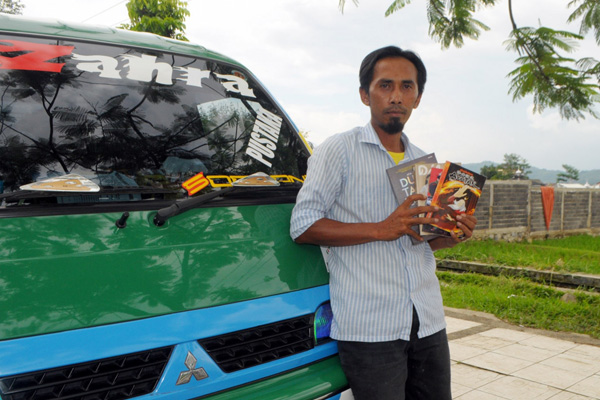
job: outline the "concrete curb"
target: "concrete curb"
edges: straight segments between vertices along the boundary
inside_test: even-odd
[[[437,269],[442,270],[464,272],[473,272],[488,275],[501,275],[521,277],[526,277],[536,282],[552,285],[573,288],[583,288],[600,290],[600,276],[580,274],[571,274],[559,273],[552,271],[537,270],[528,268],[519,268],[471,262],[467,262],[451,260],[437,260]]]
[[[526,332],[557,339],[570,341],[580,344],[586,344],[600,347],[600,339],[584,334],[564,331],[552,331],[518,325],[504,321],[500,319],[492,314],[474,310],[453,308],[444,306],[445,316],[480,323],[479,326],[465,330],[448,334],[449,340],[453,340],[496,328],[508,329],[522,332]]]

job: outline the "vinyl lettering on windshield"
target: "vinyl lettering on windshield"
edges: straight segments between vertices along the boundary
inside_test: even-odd
[[[154,78],[156,83],[164,85],[173,85],[173,79],[182,81],[191,86],[202,87],[202,80],[210,78],[211,71],[188,67],[174,67],[167,63],[158,61],[156,56],[145,54],[140,55],[124,54],[117,57],[113,57],[102,55],[84,55],[73,53],[74,46],[49,45],[13,40],[3,40],[0,44],[0,52],[10,54],[26,52],[12,57],[0,56],[0,69],[52,72],[61,72],[65,64],[51,61],[57,58],[71,55],[77,69],[87,72],[96,73],[102,78],[122,79],[121,75],[123,71],[126,79],[144,82],[151,82]],[[240,94],[246,97],[256,97],[253,91],[242,77],[236,75],[220,74],[214,73],[220,82],[227,91]],[[119,58],[126,62],[120,66]]]
[[[280,183],[295,183],[305,174],[309,153],[292,125],[284,121],[281,111],[260,84],[242,67],[210,58],[210,54],[203,58],[148,49],[144,50],[118,45],[4,35],[0,41],[0,179],[6,193],[22,190],[22,186],[75,174],[92,182],[101,189],[94,199],[77,195],[62,198],[61,203],[120,201],[136,201],[169,197],[179,199],[231,185],[241,177],[262,173],[276,178]],[[29,204],[56,201],[38,194]]]
[[[19,53],[26,52],[23,54],[19,54],[13,57],[4,56],[0,55],[0,69],[27,70],[33,71],[60,72],[65,63],[49,62],[59,57],[70,55],[75,46],[68,46],[50,45],[14,40],[2,40],[0,43],[0,53]]]
[[[282,124],[282,119],[264,108],[257,103],[257,116],[251,134],[246,153],[253,158],[271,168],[272,164],[268,159],[272,159],[276,156],[274,152],[277,148],[277,143]]]

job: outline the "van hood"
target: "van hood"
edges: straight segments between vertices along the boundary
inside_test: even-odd
[[[121,213],[109,213],[0,219],[0,304],[0,340],[122,322],[253,299],[328,284],[328,276],[319,248],[315,246],[301,246],[294,243],[289,236],[289,220],[293,204],[201,208],[173,217],[163,227],[157,227],[152,221],[156,212],[143,211],[131,212],[124,229],[115,225]]]

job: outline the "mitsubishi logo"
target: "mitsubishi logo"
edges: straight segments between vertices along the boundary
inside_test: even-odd
[[[203,367],[196,368],[197,359],[193,355],[192,353],[188,351],[184,364],[189,370],[181,372],[177,380],[176,385],[180,385],[189,383],[193,375],[197,381],[199,381],[208,378],[208,374],[206,372]]]

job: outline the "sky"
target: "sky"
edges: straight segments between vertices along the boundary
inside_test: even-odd
[[[490,27],[477,41],[466,39],[463,47],[444,50],[429,36],[425,4],[419,0],[387,18],[383,14],[392,0],[361,0],[357,7],[349,0],[342,14],[338,7],[338,0],[188,0],[190,15],[186,21],[185,34],[190,41],[233,58],[250,69],[280,103],[300,130],[308,133],[309,140],[317,146],[329,136],[366,124],[370,118],[369,109],[361,103],[358,90],[358,70],[363,57],[377,48],[393,45],[412,50],[420,55],[428,70],[428,80],[420,105],[406,125],[405,131],[413,142],[426,151],[435,152],[439,161],[474,163],[485,161],[501,163],[505,154],[517,154],[534,167],[559,171],[565,163],[581,171],[600,168],[600,121],[589,116],[579,121],[563,121],[557,110],[550,109],[541,114],[534,114],[532,97],[514,102],[508,92],[509,80],[506,75],[515,68],[516,54],[506,51],[505,43],[511,28],[506,0],[498,0],[496,7],[480,9],[475,16]],[[128,0],[20,0],[26,6],[22,15],[39,18],[51,18],[88,24],[116,26],[129,22],[125,5]],[[565,22],[570,13],[564,0],[513,0],[514,18],[519,26],[546,26],[578,32],[578,25]],[[599,59],[600,49],[589,34],[573,57],[594,56]]]

